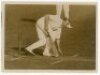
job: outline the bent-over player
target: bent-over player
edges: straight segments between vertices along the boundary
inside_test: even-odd
[[[56,43],[57,49],[60,53],[62,53],[60,49],[60,40],[61,30],[63,25],[67,27],[68,24],[69,26],[69,23],[64,24],[66,23],[63,24],[63,20],[57,15],[47,15],[45,16],[44,16],[38,20],[36,24],[36,28],[39,39],[36,43],[34,43],[26,48],[26,50],[30,52],[30,53],[34,55],[34,54],[33,50],[42,46],[46,46],[45,47],[43,54],[45,56],[55,56],[56,57],[60,55],[57,53],[53,53],[51,52],[50,54],[50,50],[52,46],[50,48],[50,44],[47,43],[50,41],[50,39],[48,42],[48,37],[51,38],[51,43],[52,42],[56,42],[57,44]],[[53,43],[52,44],[53,46]]]

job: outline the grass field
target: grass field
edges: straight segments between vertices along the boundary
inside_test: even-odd
[[[47,70],[45,69],[54,70],[52,69],[57,70],[93,70],[95,69],[95,65],[93,64],[95,64],[95,60],[93,59],[89,59],[81,57],[66,56],[62,56],[57,58],[52,57],[38,56],[19,56],[19,57],[6,55],[6,60],[5,65],[6,71],[7,69],[9,70],[14,69],[12,70],[17,70],[15,69],[19,70],[23,69],[27,70],[26,69],[30,70],[34,70],[37,69],[42,70],[44,69]]]

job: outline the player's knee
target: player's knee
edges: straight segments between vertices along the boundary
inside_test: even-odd
[[[45,40],[41,40],[41,42],[44,46],[46,44],[46,40],[44,39]]]

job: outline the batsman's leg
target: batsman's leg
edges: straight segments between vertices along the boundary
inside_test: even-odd
[[[45,45],[46,44],[46,40],[45,35],[41,30],[42,29],[39,29],[36,25],[37,32],[39,39],[36,43],[34,43],[31,45],[27,47],[26,48],[27,51],[34,55],[33,50],[40,47]]]
[[[60,39],[58,39],[56,40],[57,48],[58,50],[61,55],[63,55],[63,52],[61,51],[60,44]]]
[[[62,55],[63,55],[63,53],[61,49],[60,44],[61,33],[62,29],[60,27],[56,32],[56,44],[58,52]]]
[[[56,31],[52,31],[52,29],[50,34],[51,36],[52,48],[52,53],[53,51],[52,56],[56,57],[60,56],[59,55],[57,47],[56,40],[57,35]]]
[[[62,8],[62,4],[56,4],[56,16],[57,14],[60,18],[61,16]]]
[[[45,48],[43,52],[43,55],[46,56],[52,56],[51,52],[50,52],[52,45],[50,42],[52,41],[48,38],[50,37],[47,37],[46,42]]]
[[[65,3],[63,4],[64,16],[65,18],[69,18],[69,4]]]

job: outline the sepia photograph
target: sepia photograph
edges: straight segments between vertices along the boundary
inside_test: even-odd
[[[96,71],[96,10],[96,3],[78,3],[60,2],[48,3],[44,2],[32,3],[22,3],[24,2],[19,3],[13,2],[15,3],[9,3],[3,2],[2,5],[2,27],[4,36],[3,40],[4,48],[3,47],[2,52],[3,62],[2,60],[3,65],[2,66],[4,70],[54,70],[65,70],[63,71],[71,70],[80,71],[78,70],[85,71]]]

